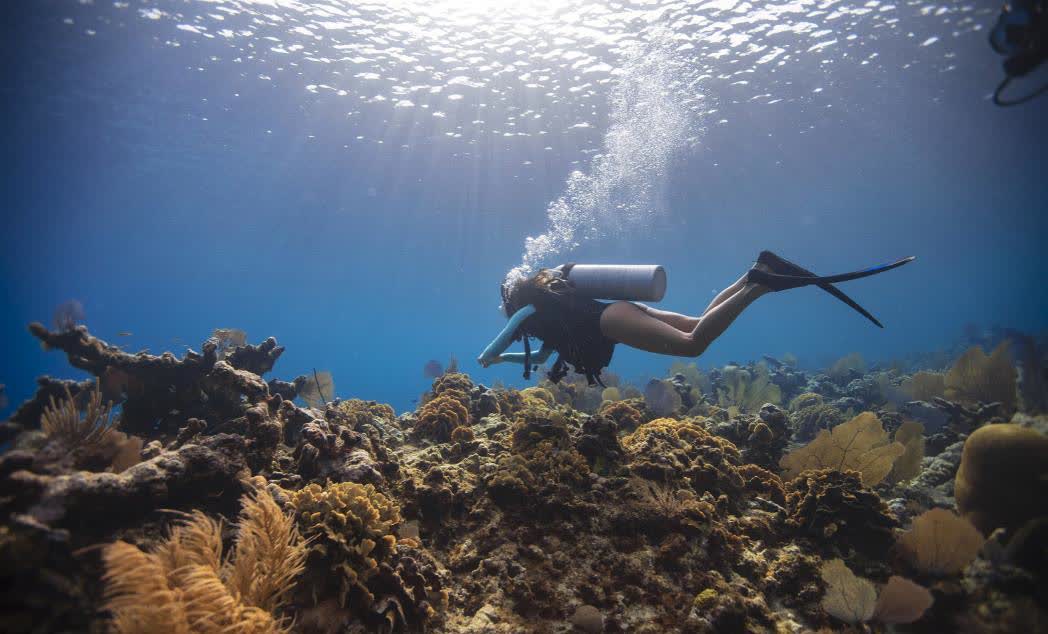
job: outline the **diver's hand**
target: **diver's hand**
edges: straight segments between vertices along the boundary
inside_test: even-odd
[[[502,360],[500,356],[490,357],[478,356],[477,361],[482,367],[486,368],[493,364],[500,363]]]

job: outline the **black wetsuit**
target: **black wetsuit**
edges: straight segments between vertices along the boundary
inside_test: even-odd
[[[577,373],[585,375],[589,384],[603,384],[600,379],[601,370],[610,364],[616,342],[605,336],[600,329],[601,314],[610,304],[579,296],[568,291],[561,293],[544,293],[533,302],[536,312],[523,321],[518,331],[518,336],[532,336],[542,340],[543,344],[556,350],[558,356],[549,375],[550,380],[557,383],[567,372],[564,364],[570,364]]]

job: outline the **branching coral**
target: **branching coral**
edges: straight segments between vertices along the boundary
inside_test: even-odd
[[[974,346],[964,353],[947,373],[944,380],[946,399],[967,402],[1000,402],[1009,413],[1014,411],[1017,398],[1016,389],[1016,372],[1011,356],[1009,343],[1005,340],[987,356],[980,347]]]
[[[246,345],[246,332],[242,330],[233,328],[218,328],[213,331],[212,337],[216,339],[218,345],[216,351],[218,358],[222,360],[238,348]]]
[[[896,459],[905,452],[905,447],[899,442],[890,442],[877,416],[871,412],[864,412],[850,421],[837,426],[832,430],[823,430],[809,445],[793,451],[782,458],[780,465],[784,470],[784,478],[789,479],[800,475],[803,471],[815,469],[854,470],[861,473],[863,484],[873,486],[879,483],[889,474]]]
[[[779,386],[771,382],[766,366],[758,365],[751,371],[735,366],[726,366],[721,373],[723,385],[717,390],[718,404],[722,407],[736,406],[743,412],[756,412],[766,403],[780,404],[782,396]]]
[[[344,607],[351,598],[366,605],[375,599],[366,586],[367,581],[379,572],[379,563],[388,561],[396,546],[395,527],[401,520],[398,505],[369,484],[361,485],[350,481],[323,486],[313,483],[289,495],[289,501],[296,510],[303,533],[313,541],[309,545],[311,566],[315,574],[311,575],[315,586],[325,587],[330,582],[337,581],[338,604]],[[331,580],[331,571],[338,571],[337,580]]]
[[[104,557],[106,567],[107,607],[113,614],[113,630],[122,633],[176,632],[195,633],[237,632],[246,634],[288,632],[290,626],[279,614],[304,567],[306,548],[291,517],[284,515],[267,491],[261,489],[252,496],[245,497],[238,526],[236,550],[231,557],[222,558],[221,523],[196,510],[186,521],[172,529],[167,538],[152,552],[144,552],[136,546],[120,541],[106,547]]]

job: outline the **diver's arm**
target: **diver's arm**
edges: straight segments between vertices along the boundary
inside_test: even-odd
[[[485,349],[477,359],[480,364],[485,366],[492,363],[497,363],[502,361],[500,354],[512,343],[514,334],[524,320],[536,312],[535,306],[530,305],[526,305],[515,313],[509,320],[506,326],[501,332]]]
[[[555,350],[545,342],[539,352],[531,355],[531,362],[534,364],[543,364]],[[525,360],[525,353],[503,353],[498,356],[499,362],[511,362],[524,364]]]

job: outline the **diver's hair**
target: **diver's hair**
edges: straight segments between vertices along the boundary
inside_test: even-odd
[[[535,305],[537,298],[543,295],[562,295],[571,291],[572,287],[563,276],[561,272],[555,269],[543,268],[530,277],[511,283],[505,283],[501,286],[502,306],[507,318],[512,316],[519,309],[529,304]]]

